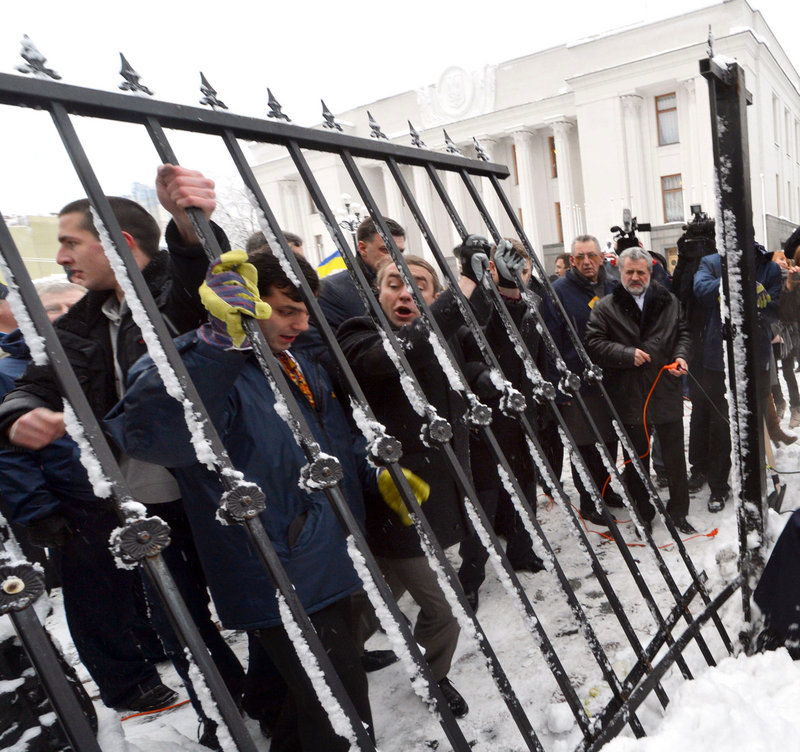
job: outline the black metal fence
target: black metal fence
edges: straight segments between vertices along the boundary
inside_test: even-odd
[[[424,149],[412,127],[413,146],[300,127],[277,118],[257,120],[214,109],[189,108],[142,97],[86,89],[51,80],[0,74],[0,104],[39,109],[49,114],[100,223],[107,229],[106,251],[127,298],[142,302],[132,310],[173,397],[192,405],[185,415],[226,491],[219,502],[229,520],[241,524],[288,607],[286,619],[296,625],[297,640],[310,648],[313,682],[322,702],[339,720],[335,730],[359,750],[375,749],[304,611],[258,516],[269,501],[255,485],[238,480],[127,246],[74,126],[75,118],[88,117],[134,124],[145,129],[161,161],[178,164],[167,131],[190,131],[221,140],[260,214],[261,226],[273,250],[301,284],[302,295],[346,383],[374,462],[388,469],[410,511],[424,548],[468,640],[473,642],[518,734],[506,743],[542,751],[543,720],[526,705],[507,672],[510,656],[495,648],[470,607],[453,568],[402,473],[402,446],[381,427],[306,282],[243,152],[240,141],[264,142],[281,147],[288,153],[355,281],[368,311],[379,322],[410,399],[420,406],[422,431],[463,495],[470,519],[497,568],[509,600],[523,616],[531,641],[581,732],[580,748],[597,749],[627,726],[637,737],[646,734],[636,709],[653,693],[664,708],[670,700],[661,680],[674,663],[685,677],[735,650],[720,617],[720,607],[743,582],[740,574],[712,597],[641,462],[633,460],[676,552],[667,561],[637,509],[579,391],[584,382],[596,384],[612,409],[617,437],[630,456],[637,456],[608,397],[598,368],[592,363],[565,314],[569,337],[584,362],[582,375],[570,373],[541,318],[538,301],[518,278],[517,283],[560,374],[559,388],[571,394],[592,428],[614,487],[619,488],[642,543],[635,556],[581,458],[556,402],[556,390],[540,373],[493,282],[485,275],[482,285],[523,362],[541,409],[553,417],[570,458],[578,465],[610,532],[606,544],[595,546],[548,459],[540,437],[525,415],[525,399],[505,376],[468,302],[461,294],[446,257],[401,168],[423,171],[462,239],[470,233],[449,195],[442,176],[456,174],[496,242],[501,236],[481,197],[492,191],[531,257],[544,294],[561,310],[544,269],[501,185],[509,170],[491,161]],[[450,442],[452,429],[428,402],[402,348],[356,261],[356,256],[308,162],[307,153],[328,152],[340,158],[420,310],[454,389],[463,394],[470,407],[468,421],[489,446],[553,586],[565,605],[575,628],[552,631],[538,614],[531,593],[511,565]],[[11,288],[11,299],[27,340],[44,339],[37,358],[51,362],[83,437],[76,437],[101,469],[122,524],[115,555],[138,562],[154,584],[209,690],[203,709],[228,730],[219,737],[224,749],[252,750],[256,748],[187,612],[160,554],[170,531],[135,504],[110,449],[38,299],[5,222],[0,222],[1,269]],[[440,269],[485,362],[503,391],[502,410],[517,422],[528,443],[531,461],[550,490],[568,541],[580,551],[588,568],[581,576],[566,569],[499,446],[488,408],[470,391],[383,218],[384,211],[370,191],[356,159],[385,164]],[[472,748],[462,725],[453,717],[339,487],[339,462],[323,454],[294,399],[281,369],[253,320],[244,323],[269,385],[288,404],[287,422],[307,458],[306,476],[325,492],[349,536],[351,554],[395,649],[419,696],[419,717],[432,714],[452,748],[463,752]],[[38,586],[36,571],[8,555],[0,563],[0,611],[11,614],[75,750],[98,748],[83,715],[68,706],[69,690],[59,682],[48,645],[34,638],[40,629],[28,602]],[[192,209],[192,221],[210,260],[221,253],[203,213]],[[586,684],[603,685],[606,699],[591,717],[579,693]],[[621,582],[629,578],[646,614],[633,620],[631,604],[620,601]],[[578,643],[587,656],[580,681],[564,658]],[[627,646],[634,658],[623,671],[608,654],[608,645]],[[591,616],[586,596],[590,583],[606,606]],[[749,499],[761,509],[764,489],[745,482]],[[729,72],[720,73],[711,97],[724,98]],[[742,541],[755,523],[741,511]],[[208,104],[218,103],[206,80],[202,80]],[[134,89],[139,78],[129,70],[126,78]],[[750,589],[741,588],[747,605]]]

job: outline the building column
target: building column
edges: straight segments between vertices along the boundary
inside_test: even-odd
[[[413,183],[414,197],[423,216],[435,237],[437,237],[431,184],[426,171],[421,167],[413,167]],[[418,240],[418,247],[412,249],[414,253],[422,256],[436,267],[436,262],[428,243],[418,230],[415,221],[414,226]],[[442,247],[442,251],[446,256],[450,252],[450,248]],[[407,234],[411,228],[406,228]]]
[[[698,139],[698,130],[696,126],[699,116],[696,95],[696,82],[693,77],[680,82],[686,104],[684,117],[679,117],[680,138],[687,148],[681,150],[685,203],[687,207],[693,204],[701,204],[705,210],[705,193],[703,181],[702,164]],[[687,214],[686,218],[689,222],[692,218]]]
[[[382,164],[381,169],[383,177],[384,189],[386,201],[385,215],[404,226],[405,222],[404,216],[405,214],[403,201],[401,193],[387,165]]]
[[[458,216],[465,225],[468,225],[468,220],[466,216],[466,191],[460,174],[459,173],[448,170],[445,177],[445,183],[448,194]],[[451,236],[451,246],[450,250],[454,247],[462,244],[462,239],[454,224],[450,220]]]
[[[298,181],[290,179],[279,180],[282,215],[283,220],[281,224],[281,229],[298,234],[304,239],[304,246],[310,239],[305,237],[305,226],[303,220],[303,213],[300,206]]]
[[[572,168],[572,152],[570,136],[575,127],[573,122],[565,120],[558,120],[550,124],[554,134],[558,182],[562,229],[565,246],[571,243],[572,239],[578,235],[583,223],[576,214],[580,209],[576,203],[574,182]]]
[[[533,139],[533,135],[528,129],[519,129],[512,132],[516,154],[517,173],[519,181],[519,193],[523,227],[527,236],[535,251],[543,261],[543,255],[536,207],[534,186],[536,173],[542,167],[535,158]]]
[[[644,221],[648,221],[658,224],[650,215],[644,177],[644,167],[642,163],[643,148],[641,135],[642,131],[641,114],[643,98],[635,94],[628,94],[620,97],[623,113],[624,133],[624,162],[626,181],[626,194],[627,208],[631,209],[632,215]]]
[[[507,226],[508,222],[495,189],[488,178],[481,178],[481,197],[484,205],[489,215],[497,227],[499,232],[503,233],[503,227]],[[491,161],[496,161],[495,156],[497,151],[499,139],[495,136],[485,135],[477,137],[477,141],[487,154]],[[487,237],[491,237],[488,227],[486,229]]]

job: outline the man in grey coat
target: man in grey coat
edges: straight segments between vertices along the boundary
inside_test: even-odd
[[[655,426],[662,441],[663,457],[669,482],[670,498],[667,511],[678,529],[687,535],[696,532],[687,519],[689,500],[683,436],[683,402],[680,376],[688,370],[687,361],[690,345],[689,331],[677,298],[651,278],[652,258],[644,249],[634,247],[626,250],[620,255],[621,283],[611,294],[598,301],[590,315],[586,331],[585,345],[591,358],[604,369],[607,388],[636,452],[649,473],[649,428]],[[649,501],[647,491],[632,463],[627,463],[624,473],[624,479],[645,524],[650,528],[655,511]]]

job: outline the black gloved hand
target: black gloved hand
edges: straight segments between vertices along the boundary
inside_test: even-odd
[[[517,251],[509,241],[502,239],[498,242],[494,258],[495,268],[498,274],[498,286],[506,288],[516,288],[516,275],[521,273],[525,266],[526,259],[521,255]]]
[[[483,275],[488,267],[491,245],[487,239],[479,235],[468,235],[456,252],[460,260],[462,274],[477,284],[480,284]]]
[[[25,526],[28,539],[32,545],[42,548],[50,548],[62,546],[71,538],[73,533],[66,518],[55,514],[30,522]]]

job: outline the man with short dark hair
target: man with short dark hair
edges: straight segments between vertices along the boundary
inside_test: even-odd
[[[292,350],[296,337],[308,328],[309,314],[299,290],[284,272],[280,260],[266,250],[247,257],[243,251],[231,251],[210,265],[202,295],[211,315],[208,324],[178,339],[176,345],[235,468],[265,492],[268,502],[260,518],[297,593],[356,708],[373,737],[367,682],[350,630],[350,595],[362,587],[346,549],[346,534],[324,492],[298,483],[308,460],[282,416],[282,409],[241,327],[241,314],[256,318],[264,338],[285,371],[290,388],[321,450],[338,458],[343,468],[342,490],[357,517],[363,519],[362,485],[376,486],[374,470],[367,464],[364,437],[355,437],[323,367]],[[125,450],[142,461],[157,462],[174,469],[220,620],[226,628],[246,630],[262,646],[290,689],[290,695],[272,732],[275,749],[298,749],[285,741],[299,735],[299,747],[308,752],[348,749],[347,741],[336,735],[283,625],[275,587],[241,526],[218,524],[217,511],[223,489],[218,478],[198,462],[180,403],[168,395],[152,360],[146,356],[131,369],[130,386],[121,402],[109,416],[109,427]],[[313,292],[319,285],[317,275],[305,259],[297,257],[302,271]]]
[[[100,420],[122,396],[127,370],[146,350],[140,329],[133,320],[127,301],[103,248],[87,199],[68,203],[59,213],[57,262],[62,265],[69,279],[89,289],[87,294],[53,324],[61,343],[96,417]],[[209,217],[216,207],[213,181],[196,171],[172,165],[160,165],[155,182],[160,202],[173,217],[164,233],[169,252],[159,253],[159,229],[155,220],[142,207],[127,198],[109,197],[109,203],[131,252],[170,330],[177,335],[200,324],[205,315],[197,292],[208,264],[185,208],[198,207]],[[51,366],[32,363],[0,406],[0,435],[7,446],[38,450],[65,435],[62,394]],[[172,476],[161,466],[138,463],[123,454],[119,463],[134,497],[144,503],[158,503],[158,514],[173,527],[173,544],[165,549],[164,558],[177,580],[187,568],[183,554],[191,552],[191,537],[186,537],[183,551],[176,541],[185,525],[178,488]],[[211,621],[205,587],[193,570],[177,584],[233,696],[240,694],[243,680],[242,667]],[[154,670],[131,681],[120,670],[116,684],[109,678],[101,698],[108,706],[143,711],[165,706],[176,694],[161,684]],[[67,534],[82,535],[81,529],[68,531],[67,523],[56,514],[38,522],[56,545]],[[87,520],[86,534],[106,540],[116,525],[116,517],[108,511],[102,520]],[[106,599],[108,629],[115,623],[114,602]],[[176,643],[166,648],[172,651],[177,664],[184,655]],[[216,227],[219,242],[227,247],[225,235]],[[162,638],[169,641],[171,628],[165,625]],[[155,619],[162,612],[154,606]]]
[[[662,454],[670,492],[667,511],[677,528],[684,534],[695,534],[696,530],[687,519],[689,500],[683,437],[683,405],[681,376],[688,371],[687,361],[690,348],[690,335],[677,298],[651,278],[653,263],[649,253],[640,247],[628,247],[620,256],[621,284],[594,306],[587,323],[585,342],[588,354],[604,371],[608,390],[636,453],[648,473],[650,465],[649,438],[645,428],[655,427],[662,442]],[[648,493],[632,461],[624,469],[624,479],[645,525],[651,527],[655,511],[648,499]]]
[[[318,300],[323,314],[334,334],[343,322],[351,318],[364,315],[366,310],[356,284],[347,269],[325,277],[322,284]],[[367,217],[360,224],[356,231],[357,247],[356,262],[370,285],[374,285],[378,268],[389,258],[389,252],[371,217]],[[307,350],[324,363],[331,374],[335,376],[335,370],[320,332],[313,322],[308,331],[298,341],[298,349]],[[405,251],[405,231],[398,223],[389,218],[383,218],[395,244],[401,253]]]

